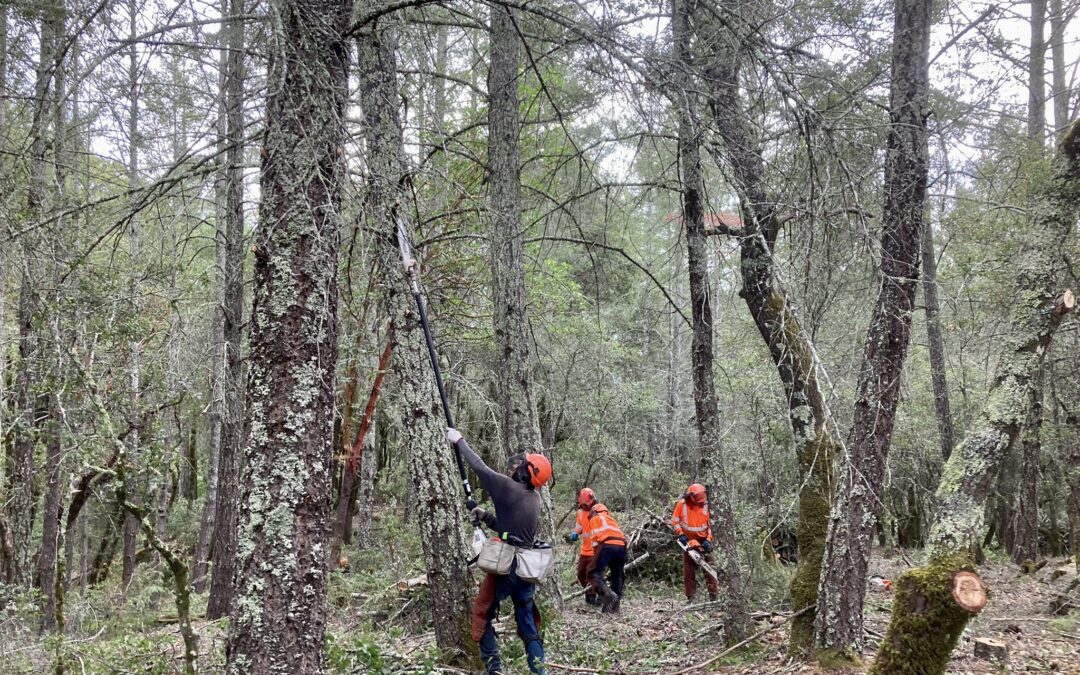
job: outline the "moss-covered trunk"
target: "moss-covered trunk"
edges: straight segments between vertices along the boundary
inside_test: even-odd
[[[364,132],[368,150],[367,214],[371,223],[384,307],[390,319],[396,343],[392,356],[392,384],[397,394],[402,433],[412,491],[410,498],[419,527],[431,597],[430,607],[436,640],[445,663],[466,668],[479,666],[478,648],[470,636],[468,618],[474,584],[469,573],[465,524],[467,519],[453,454],[445,438],[445,428],[417,307],[410,291],[397,246],[395,230],[398,218],[404,225],[411,221],[408,212],[408,197],[403,188],[405,173],[403,137],[398,105],[399,99],[394,31],[379,25],[364,30],[357,39],[359,89],[366,122]]]
[[[931,559],[927,567],[908,572],[898,583],[926,597],[922,602],[897,602],[873,674],[944,673],[955,638],[971,616],[966,611],[958,615],[953,599],[935,590],[938,580],[970,565],[970,554],[983,535],[985,506],[1003,457],[1021,430],[1050,340],[1063,318],[1076,302],[1070,291],[1063,294],[1056,281],[1060,258],[1080,214],[1080,121],[1075,121],[1062,140],[1041,194],[1032,205],[1027,236],[1015,262],[1016,282],[1013,310],[1003,352],[988,398],[969,435],[960,443],[947,462],[936,494],[936,510],[930,535]]]
[[[254,245],[254,290],[251,316],[248,389],[250,432],[242,465],[238,518],[235,597],[230,612],[227,666],[228,673],[323,673],[335,381],[338,322],[338,260],[342,185],[347,178],[343,161],[349,48],[344,34],[349,16],[348,0],[271,0],[267,9],[275,31],[268,67],[266,124],[263,133],[260,218]]]
[[[835,460],[842,447],[818,383],[817,361],[810,338],[804,331],[778,279],[772,248],[779,228],[774,205],[765,191],[764,163],[759,144],[753,136],[740,91],[740,65],[744,57],[742,38],[733,24],[720,25],[708,20],[701,20],[701,33],[720,37],[709,41],[714,50],[706,56],[705,84],[714,125],[724,147],[709,146],[717,163],[730,169],[739,198],[743,222],[742,230],[729,232],[739,237],[742,286],[740,293],[771,356],[783,386],[800,474],[799,513],[797,528],[799,563],[791,587],[793,607],[798,611],[810,607],[792,620],[791,647],[795,654],[807,654],[811,648],[819,578],[830,507],[835,489]],[[740,3],[730,3],[737,14]]]

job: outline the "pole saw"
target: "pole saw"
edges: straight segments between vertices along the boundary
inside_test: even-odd
[[[414,258],[404,225],[395,207],[394,214],[397,239],[404,267],[409,279],[411,291],[417,306],[419,316],[426,341],[428,354],[435,378],[447,426],[453,428],[452,417],[441,374],[440,367],[420,290],[417,268],[417,262]],[[460,452],[452,443],[459,476],[464,489],[467,507],[470,511],[477,506]],[[475,517],[472,521],[477,532],[484,536]]]

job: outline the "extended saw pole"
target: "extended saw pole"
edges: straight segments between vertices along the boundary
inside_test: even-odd
[[[404,267],[409,279],[410,288],[416,304],[426,342],[429,357],[434,374],[447,426],[454,427],[446,393],[441,374],[441,370],[427,318],[418,280],[417,265],[403,224],[395,209],[394,215],[397,239]],[[460,479],[464,489],[467,506],[470,510],[477,507],[461,455],[456,446],[452,444]]]

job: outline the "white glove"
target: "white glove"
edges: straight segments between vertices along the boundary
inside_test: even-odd
[[[450,443],[456,445],[457,442],[462,439],[462,434],[457,430],[453,428],[447,428],[447,438]]]

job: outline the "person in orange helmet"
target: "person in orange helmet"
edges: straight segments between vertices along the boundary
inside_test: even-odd
[[[618,524],[605,505],[598,503],[593,505],[589,513],[588,534],[595,548],[592,564],[592,582],[597,594],[602,600],[602,613],[618,613],[623,591],[623,573],[627,555],[626,546],[626,539]],[[605,577],[605,572],[610,572],[610,588]]]
[[[713,539],[705,487],[697,482],[689,486],[686,492],[675,504],[671,524],[681,544],[690,548],[698,548],[706,562],[712,563]],[[697,566],[687,551],[683,551],[683,562],[684,592],[688,602],[692,602],[697,590],[696,574]],[[704,572],[710,602],[717,600],[719,590],[717,580]]]
[[[585,487],[580,490],[577,502],[576,524],[567,538],[571,543],[580,540],[581,544],[577,566],[577,581],[585,590],[585,602],[590,605],[596,605],[600,604],[593,586],[590,571],[594,557],[594,545],[591,538],[588,534],[589,514],[592,508],[597,502],[596,495],[591,488]]]
[[[489,468],[456,429],[448,427],[447,438],[477,475],[494,503],[494,515],[479,506],[472,509],[473,516],[500,534],[500,538],[517,546],[529,547],[536,542],[540,527],[541,501],[539,491],[552,477],[551,462],[540,453],[525,452],[510,458],[507,475]],[[477,641],[481,658],[489,675],[503,674],[501,658],[493,625],[501,600],[512,599],[519,636],[523,642],[530,671],[537,675],[547,675],[549,671],[544,666],[544,650],[540,635],[540,615],[534,601],[535,585],[522,579],[516,574],[516,562],[507,575],[486,574],[473,606],[471,625],[473,639]]]

